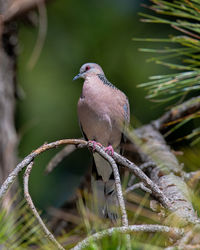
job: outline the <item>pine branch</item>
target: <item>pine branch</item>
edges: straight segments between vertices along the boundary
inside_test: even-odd
[[[147,38],[143,39],[135,39],[133,40],[141,41],[171,43],[177,44],[176,48],[172,47],[165,47],[162,49],[140,49],[141,51],[151,53],[156,53],[156,56],[147,60],[156,62],[155,63],[164,65],[172,69],[183,70],[183,72],[161,76],[155,76],[150,78],[152,81],[138,85],[141,87],[145,87],[148,92],[147,98],[157,101],[169,101],[182,96],[187,93],[197,91],[200,87],[199,83],[200,73],[199,65],[200,39],[200,24],[195,21],[200,21],[200,15],[199,6],[196,6],[196,3],[192,3],[189,1],[181,0],[170,2],[166,0],[152,0],[153,4],[152,6],[144,6],[156,12],[157,16],[141,13],[139,14],[145,18],[141,20],[144,22],[166,24],[177,30],[181,33],[179,36],[171,36],[167,39],[151,39]],[[180,64],[175,64],[168,60],[173,58],[177,58],[182,60]],[[165,54],[162,56],[157,56],[158,52],[160,54]],[[164,18],[160,17],[164,14]],[[173,18],[169,17],[173,15]]]
[[[168,0],[152,0],[152,5],[149,6],[145,5],[144,6],[157,14],[155,15],[140,13],[143,22],[152,23],[157,23],[170,26],[181,34],[175,35],[171,35],[167,38],[162,39],[158,38],[154,39],[148,38],[138,39],[132,39],[137,41],[156,42],[163,43],[163,48],[159,49],[153,49],[143,48],[139,51],[156,54],[147,60],[147,62],[155,62],[156,64],[160,64],[176,71],[175,73],[164,75],[159,75],[150,77],[150,81],[139,85],[139,87],[143,87],[147,92],[147,98],[154,102],[162,102],[164,103],[177,101],[178,98],[180,104],[189,94],[196,95],[200,89],[200,65],[199,61],[200,57],[200,13],[199,9],[200,5],[198,1],[180,0],[166,1]],[[177,123],[173,128],[164,135],[167,136],[178,128],[192,120],[199,118],[200,114],[199,112],[189,114],[189,116],[181,117],[181,119],[174,120],[174,124]],[[196,128],[189,134],[177,139],[177,141],[185,139],[193,139],[193,144],[200,142],[200,129]],[[169,112],[161,119],[165,119],[173,114]],[[174,111],[180,107],[174,107]]]
[[[194,224],[199,222],[192,205],[189,190],[182,177],[182,165],[178,163],[176,158],[167,145],[162,136],[152,125],[147,125],[137,129],[134,133],[140,138],[140,146],[143,152],[152,160],[156,163],[157,167],[149,168],[148,172],[151,179],[164,193],[168,198],[170,202],[170,206],[173,211],[173,214],[169,216],[169,220],[171,220],[173,216],[177,218],[183,218],[179,220],[181,224],[194,223]]]

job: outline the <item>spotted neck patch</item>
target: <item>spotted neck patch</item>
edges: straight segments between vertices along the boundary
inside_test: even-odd
[[[107,85],[112,88],[115,89],[117,89],[117,87],[116,87],[106,79],[105,75],[101,74],[97,74],[97,75],[102,82],[106,85]]]

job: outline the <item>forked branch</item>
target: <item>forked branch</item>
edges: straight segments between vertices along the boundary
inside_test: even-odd
[[[170,205],[170,201],[168,199],[155,183],[136,165],[127,159],[116,153],[116,152],[111,156],[106,153],[103,146],[95,145],[95,151],[97,152],[104,158],[109,162],[113,169],[114,174],[118,200],[122,217],[122,227],[118,228],[112,228],[96,234],[87,238],[81,243],[77,245],[74,249],[80,249],[88,244],[91,239],[99,239],[106,235],[111,235],[114,231],[119,232],[127,234],[127,233],[139,231],[148,232],[164,232],[168,233],[172,231],[179,235],[183,232],[178,229],[170,227],[165,226],[153,225],[137,225],[128,226],[128,222],[122,190],[120,178],[117,165],[118,164],[129,169],[136,176],[137,176],[144,185],[161,204],[167,209],[173,212]],[[38,213],[33,203],[29,194],[28,185],[29,176],[33,165],[33,160],[42,153],[50,149],[55,148],[59,146],[68,144],[73,145],[77,148],[83,148],[85,147],[90,148],[93,146],[92,143],[79,139],[65,139],[46,144],[43,145],[24,158],[24,160],[18,164],[16,168],[10,173],[8,177],[4,182],[0,189],[0,200],[1,200],[10,186],[15,180],[21,170],[25,167],[27,167],[24,177],[24,185],[25,197],[33,213],[42,227],[45,233],[51,242],[56,245],[60,249],[64,248],[58,243],[54,237],[47,228]]]

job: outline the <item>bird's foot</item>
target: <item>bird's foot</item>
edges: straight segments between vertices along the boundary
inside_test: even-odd
[[[114,150],[112,146],[111,145],[105,148],[105,152],[111,156],[115,155],[114,154]]]
[[[91,140],[89,140],[89,142],[91,145],[92,151],[94,152],[96,148],[96,144],[97,145],[101,147],[102,147],[102,144],[99,143],[95,141]]]

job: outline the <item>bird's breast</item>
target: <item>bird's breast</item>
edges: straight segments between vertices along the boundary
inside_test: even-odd
[[[90,91],[83,91],[82,96],[79,100],[78,105],[78,114],[79,118],[83,131],[89,140],[95,140],[101,143],[105,146],[108,146],[109,144],[118,146],[120,142],[121,138],[121,132],[119,128],[119,124],[118,120],[122,121],[122,112],[120,106],[116,96],[112,96],[102,89],[100,94],[96,90]]]

